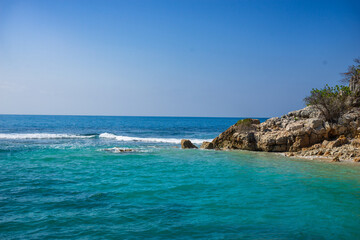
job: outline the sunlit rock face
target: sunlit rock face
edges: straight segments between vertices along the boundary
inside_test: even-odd
[[[232,126],[222,133],[212,141],[215,149],[227,150],[228,149],[237,149],[257,151],[276,152],[291,152],[300,154],[319,155],[323,155],[327,153],[328,157],[337,156],[340,158],[349,158],[360,157],[358,149],[356,146],[358,133],[360,124],[360,108],[353,108],[341,116],[337,123],[329,123],[321,116],[321,112],[313,107],[310,106],[300,110],[291,112],[281,117],[271,118],[261,124],[256,120],[252,119],[240,121]],[[329,143],[325,147],[323,143]],[[313,154],[308,154],[310,150]],[[310,148],[316,145],[316,148]]]

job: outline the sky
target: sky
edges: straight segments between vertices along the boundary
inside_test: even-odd
[[[340,83],[341,75],[360,53],[360,1],[252,0],[163,0],[117,0],[55,0],[51,1],[45,0],[0,0],[0,114],[112,115],[129,116],[192,116],[215,117],[274,117],[304,107],[303,98],[307,96],[311,89]]]

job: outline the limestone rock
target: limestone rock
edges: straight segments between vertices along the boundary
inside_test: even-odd
[[[330,142],[326,140],[324,140],[322,144],[322,147],[324,148],[328,147],[327,146]]]
[[[330,142],[327,146],[328,148],[332,148],[341,146],[347,143],[348,143],[348,139],[344,136],[342,134],[339,138],[334,141]]]
[[[314,118],[306,120],[304,125],[313,129],[317,129],[316,130],[323,128],[323,125],[324,121],[322,119],[318,118]]]
[[[214,144],[212,142],[208,142],[204,141],[201,146],[200,148],[203,149],[214,149]]]
[[[295,123],[288,124],[286,128],[287,131],[296,131],[302,129],[304,126],[305,125],[301,122],[293,122]]]
[[[337,123],[326,122],[321,116],[319,110],[313,107],[307,107],[300,110],[291,112],[281,117],[277,117],[271,118],[260,124],[258,120],[250,119],[242,119],[215,138],[212,142],[215,149],[239,149],[255,151],[280,152],[292,152],[296,155],[307,156],[313,156],[313,155],[330,158],[338,156],[342,159],[352,159],[357,156],[360,156],[360,108],[355,108],[351,109],[340,117]]]
[[[357,148],[359,148],[360,146],[360,139],[356,138],[357,139],[353,139],[351,142],[351,145]]]
[[[192,143],[190,140],[186,139],[182,139],[181,142],[181,148],[184,149],[190,149],[197,148],[195,149],[199,148],[193,144]]]
[[[302,109],[288,113],[288,116],[291,116],[299,118],[316,118],[321,116],[321,114],[319,110],[314,107],[310,106],[309,106]]]

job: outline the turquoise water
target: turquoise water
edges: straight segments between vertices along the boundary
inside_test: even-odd
[[[272,154],[233,151],[229,152],[206,150],[184,150],[176,148],[181,138],[190,138],[197,142],[214,137],[237,120],[226,118],[95,117],[35,116],[11,116],[1,115],[0,123],[0,239],[296,239],[360,239],[360,165],[353,164],[329,163],[290,159]],[[114,147],[131,148],[134,152],[123,153],[103,150]]]

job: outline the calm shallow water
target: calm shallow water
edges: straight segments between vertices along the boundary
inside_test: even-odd
[[[183,150],[174,148],[182,137],[199,140],[213,138],[237,120],[226,118],[161,118],[127,117],[13,116],[2,115],[0,119],[0,239],[187,239],[191,238],[204,239],[360,239],[360,166],[352,164],[333,164],[303,160],[295,160],[272,154],[235,151],[228,152],[205,150]],[[103,149],[113,147],[133,148],[137,152],[125,153],[108,152]]]

